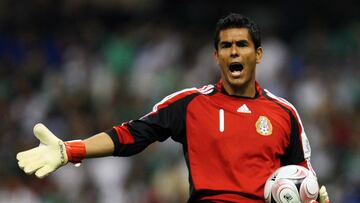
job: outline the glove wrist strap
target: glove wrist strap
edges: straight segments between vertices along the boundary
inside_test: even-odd
[[[72,162],[73,164],[77,164],[81,163],[82,159],[84,159],[86,156],[86,150],[84,142],[81,140],[73,140],[75,141],[70,141],[64,142],[68,159],[68,162]]]

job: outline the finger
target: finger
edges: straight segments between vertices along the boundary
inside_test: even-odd
[[[28,166],[40,160],[41,159],[41,155],[37,155],[32,157],[21,159],[18,161],[18,164],[21,169],[23,169]]]
[[[29,174],[33,174],[35,171],[44,166],[45,162],[44,161],[40,159],[41,160],[34,161],[30,163],[32,164],[29,164],[23,169],[25,173]]]
[[[326,190],[326,187],[324,186],[322,186],[319,191],[320,195],[325,199],[323,200],[328,200],[328,194]]]
[[[19,161],[26,159],[27,159],[37,156],[42,153],[42,151],[41,153],[43,147],[36,147],[32,149],[26,151],[20,152],[17,154],[16,159]]]
[[[39,178],[44,178],[44,177],[49,175],[50,173],[54,171],[54,169],[50,168],[50,167],[46,165],[36,171],[35,175]]]
[[[49,145],[57,144],[59,140],[46,126],[41,123],[39,123],[35,125],[33,130],[35,135],[40,141],[40,142],[44,144]]]
[[[320,192],[325,193],[326,191],[327,193],[326,188],[323,184],[320,189]]]

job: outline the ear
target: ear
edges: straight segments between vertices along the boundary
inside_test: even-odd
[[[261,62],[263,55],[263,51],[262,47],[258,47],[256,51],[256,62],[257,64],[261,63]]]
[[[219,63],[219,61],[218,56],[219,58],[218,53],[216,49],[214,52],[214,56],[213,54],[215,60],[218,65]]]

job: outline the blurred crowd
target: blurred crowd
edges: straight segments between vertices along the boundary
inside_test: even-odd
[[[0,202],[55,203],[78,202],[111,203],[115,202],[132,203],[184,203],[188,197],[188,176],[180,145],[171,140],[151,145],[142,153],[129,158],[111,157],[85,160],[79,168],[69,164],[43,180],[24,174],[18,167],[15,157],[17,152],[34,147],[39,144],[32,132],[33,125],[41,121],[62,140],[83,139],[129,120],[138,118],[151,111],[153,105],[167,95],[187,87],[200,87],[205,84],[216,83],[219,78],[219,71],[213,57],[213,37],[216,20],[228,12],[225,5],[210,4],[205,6],[199,1],[181,4],[179,12],[165,1],[155,0],[150,5],[143,0],[130,1],[107,1],[89,4],[82,1],[58,1],[50,2],[38,0],[33,2],[1,1],[0,6]],[[333,202],[360,203],[360,23],[358,16],[352,20],[330,16],[320,16],[321,12],[306,18],[296,18],[293,22],[289,22],[276,12],[292,13],[282,5],[281,9],[266,5],[260,6],[247,5],[245,12],[241,8],[229,11],[244,12],[263,27],[262,42],[265,57],[257,69],[258,80],[263,87],[293,103],[298,109],[312,148],[312,163],[321,184],[325,184]]]

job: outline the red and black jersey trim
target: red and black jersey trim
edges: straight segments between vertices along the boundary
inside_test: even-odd
[[[301,140],[301,133],[298,126],[299,126],[299,122],[298,121],[292,112],[289,108],[267,94],[266,91],[263,91],[263,96],[270,101],[273,102],[283,109],[283,110],[287,112],[290,118],[291,131],[290,134],[290,140],[289,144],[286,149],[284,154],[281,158],[280,156],[280,161],[282,166],[286,165],[295,164],[299,164],[305,161],[305,158]]]
[[[170,137],[175,141],[180,143],[186,146],[186,112],[188,104],[197,96],[201,94],[198,90],[186,95],[186,96],[173,99],[169,102],[163,103],[161,107],[141,118],[137,120],[133,120],[120,126],[116,126],[108,131],[107,132],[113,141],[115,148],[113,155],[116,156],[130,156],[138,153],[142,151],[150,144],[156,141],[163,141]],[[126,142],[126,140],[130,140],[130,142]],[[120,130],[116,128],[122,128]]]

